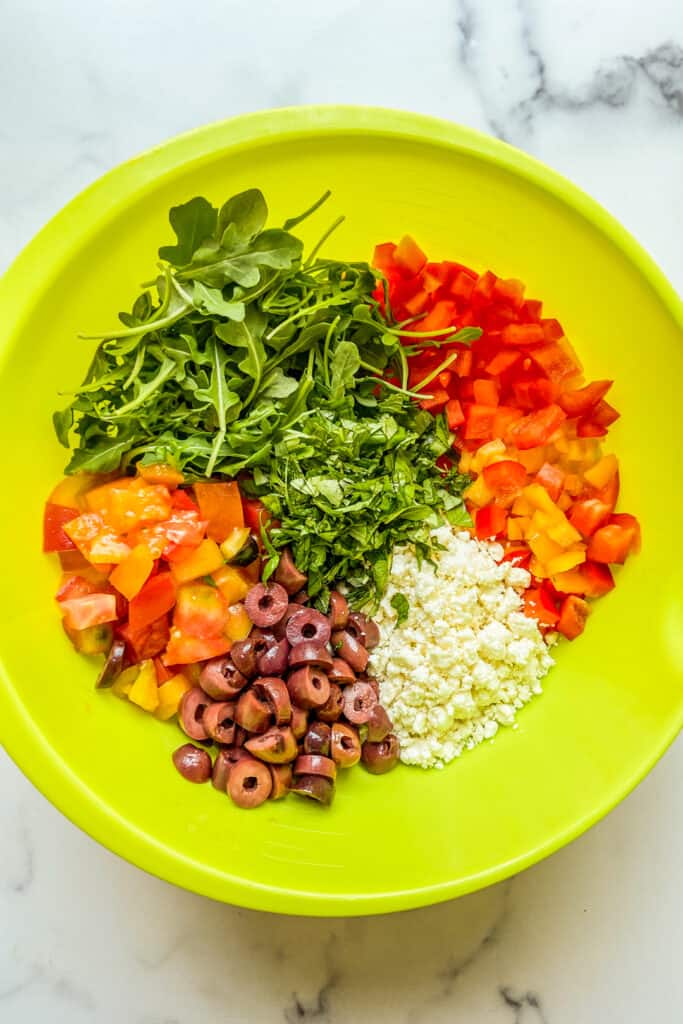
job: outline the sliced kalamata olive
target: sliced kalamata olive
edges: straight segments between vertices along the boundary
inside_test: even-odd
[[[358,612],[351,612],[348,617],[348,622],[345,628],[348,633],[358,639],[361,644],[369,650],[373,649],[379,643],[380,637],[379,627],[370,619],[363,614]]]
[[[378,680],[374,677],[364,672],[358,675],[357,681],[366,683],[371,686],[379,701],[380,693],[380,688]]]
[[[327,723],[320,721],[316,721],[311,724],[304,738],[303,746],[305,754],[317,754],[329,756],[330,747],[331,728]]]
[[[288,596],[286,590],[278,583],[270,583],[266,585],[260,583],[249,589],[244,602],[247,613],[252,622],[259,628],[271,627],[281,619],[288,605]]]
[[[321,645],[326,645],[330,638],[331,631],[328,619],[315,609],[303,608],[290,617],[286,626],[286,635],[292,647],[304,641],[314,641]]]
[[[307,576],[298,570],[295,564],[291,550],[288,548],[284,548],[281,553],[278,565],[273,575],[273,580],[284,588],[289,595],[293,595],[304,587],[307,581]]]
[[[353,727],[343,723],[335,723],[332,727],[331,733],[330,756],[341,767],[352,767],[360,761],[361,755],[361,743],[358,733]]]
[[[172,755],[173,763],[180,774],[187,780],[194,783],[204,783],[211,777],[212,767],[210,756],[206,751],[188,743],[175,750]]]
[[[336,767],[335,763],[331,758],[318,754],[306,754],[298,756],[294,764],[294,775],[319,775],[334,780],[336,777]]]
[[[282,638],[280,641],[276,641],[264,651],[257,655],[257,667],[259,675],[264,676],[280,676],[286,672],[288,665],[288,658],[290,650],[290,645],[286,638]]]
[[[379,742],[366,741],[362,747],[362,761],[367,770],[373,774],[383,774],[393,769],[399,761],[400,748],[398,738],[393,734],[389,734],[386,738]]]
[[[372,687],[367,683],[357,681],[344,691],[344,714],[348,720],[354,724],[358,725],[368,722],[372,711],[377,703],[377,697]]]
[[[337,683],[341,685],[346,685],[352,683],[357,679],[354,671],[348,663],[341,658],[333,658],[332,667],[327,671],[330,681]]]
[[[199,684],[203,691],[215,700],[225,701],[237,696],[247,683],[247,679],[241,672],[233,661],[231,654],[212,659],[205,664],[201,671],[199,678]]]
[[[295,645],[289,652],[289,665],[293,668],[298,668],[304,666],[318,667],[327,671],[333,667],[333,659],[326,646],[316,641],[310,640],[305,640]]]
[[[237,725],[236,727],[234,740],[232,746],[235,747],[242,747],[246,741],[249,737],[248,732],[241,726]]]
[[[275,800],[285,797],[291,788],[292,778],[292,769],[291,764],[281,765],[271,765],[269,767],[271,772],[272,784],[272,789],[270,799]]]
[[[291,762],[297,756],[297,741],[289,727],[273,727],[263,734],[249,739],[245,744],[245,749],[262,761],[275,764],[282,764]]]
[[[294,595],[292,600],[298,604],[304,606],[308,604],[310,597],[307,591],[304,589],[299,591]]]
[[[303,605],[290,601],[286,610],[281,619],[275,625],[271,627],[272,632],[276,640],[279,641],[286,637],[286,629],[287,623],[292,616],[303,609]]]
[[[216,757],[213,766],[211,779],[213,787],[225,794],[227,791],[227,783],[230,770],[232,766],[231,754],[231,750],[227,749],[220,749]]]
[[[230,770],[227,787],[228,794],[237,806],[247,809],[255,808],[267,800],[272,790],[272,777],[267,765],[251,757],[246,757],[234,764]]]
[[[330,805],[334,797],[335,787],[333,781],[320,775],[300,775],[294,779],[291,789],[292,793],[312,799],[324,805]]]
[[[334,654],[345,661],[357,672],[363,672],[367,666],[369,658],[369,654],[367,650],[360,642],[357,638],[353,636],[345,630],[341,630],[332,634],[332,643]]]
[[[345,628],[348,621],[349,613],[349,606],[345,597],[337,591],[330,592],[329,612],[328,616],[332,632]]]
[[[283,678],[268,676],[254,680],[253,688],[258,698],[270,706],[276,725],[284,725],[290,723],[292,716],[292,707],[289,692]]]
[[[289,674],[287,685],[292,703],[304,709],[317,708],[322,707],[326,702],[330,693],[330,686],[327,676],[319,669],[306,666],[295,670]]]
[[[209,736],[218,743],[229,745],[233,743],[236,728],[234,717],[236,702],[217,702],[206,708],[203,715],[203,724]]]
[[[251,533],[241,548],[231,557],[227,559],[227,564],[234,566],[244,566],[249,565],[255,560],[259,553],[259,548],[257,539]]]
[[[230,655],[232,661],[241,674],[248,679],[255,675],[257,671],[256,659],[257,655],[254,638],[250,636],[245,639],[234,643],[231,648]]]
[[[372,742],[381,742],[392,730],[393,724],[388,714],[382,705],[378,703],[371,710],[367,722],[368,733],[367,734],[367,739]]]
[[[204,712],[212,702],[200,687],[193,687],[182,696],[179,708],[179,723],[184,732],[192,739],[199,741],[207,740],[208,733],[203,723]]]
[[[236,706],[234,716],[235,722],[249,733],[263,733],[270,727],[272,718],[270,706],[259,698],[255,692],[251,689],[241,694]]]
[[[107,688],[111,686],[119,674],[123,671],[126,661],[126,646],[124,641],[119,639],[115,639],[110,648],[101,671],[96,681],[96,688]]]
[[[343,712],[344,702],[343,692],[340,686],[336,683],[330,683],[330,691],[328,699],[322,707],[318,708],[316,713],[318,718],[323,722],[330,723],[336,722],[341,716]]]
[[[296,739],[300,740],[304,737],[308,727],[308,711],[301,707],[292,706],[292,717],[290,726]]]

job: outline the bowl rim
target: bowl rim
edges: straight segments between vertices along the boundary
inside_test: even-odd
[[[313,105],[260,111],[209,124],[174,137],[113,168],[76,196],[27,244],[0,279],[0,304],[6,329],[0,347],[0,367],[8,355],[11,340],[36,301],[35,280],[44,291],[72,255],[134,199],[157,187],[161,178],[212,155],[254,144],[277,144],[285,139],[345,134],[427,143],[487,161],[532,183],[566,205],[611,241],[649,284],[678,327],[683,329],[683,301],[649,254],[611,214],[568,179],[513,146],[468,127],[426,115],[383,108],[346,105]],[[38,742],[29,717],[0,660],[0,741],[24,774],[72,822],[103,845],[152,875],[206,896],[254,909],[310,916],[355,916],[415,908],[463,895],[502,880],[525,869],[576,838],[603,817],[639,783],[674,740],[683,726],[683,702],[656,745],[647,750],[629,774],[602,797],[590,812],[515,859],[473,874],[436,885],[369,894],[321,894],[262,884],[214,870],[170,849],[123,818],[111,806],[105,806],[50,745]]]

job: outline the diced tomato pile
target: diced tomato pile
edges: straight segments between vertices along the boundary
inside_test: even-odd
[[[386,278],[373,293],[381,306],[399,325],[427,336],[409,359],[409,387],[419,390],[428,377],[421,405],[435,414],[444,412],[460,457],[460,469],[475,478],[465,494],[478,539],[498,539],[505,548],[504,558],[530,570],[533,585],[525,592],[525,610],[545,629],[558,631],[571,640],[582,632],[590,609],[586,599],[600,597],[615,586],[610,564],[620,564],[640,546],[640,526],[633,515],[615,512],[620,487],[617,456],[602,453],[600,442],[620,414],[606,399],[612,380],[584,382],[579,362],[557,319],[543,317],[541,302],[526,298],[522,281],[501,279],[489,270],[480,275],[463,264],[447,261],[432,263],[408,235],[399,242],[377,245],[373,264]],[[447,328],[459,329],[478,326],[483,333],[470,345],[448,341]],[[405,345],[415,345],[414,335],[403,336]]]
[[[228,564],[249,540],[252,527],[258,529],[258,503],[243,501],[236,482],[203,483],[184,489],[182,475],[163,465],[139,467],[138,477],[106,479],[81,475],[65,479],[51,494],[44,511],[44,551],[58,553],[64,571],[56,597],[63,615],[63,627],[77,649],[87,654],[108,653],[116,639],[125,643],[125,669],[115,684],[116,692],[165,719],[176,713],[181,697],[192,685],[193,664],[229,652],[232,643],[245,638],[253,626],[242,602],[249,588],[259,579],[259,557],[243,568]]]

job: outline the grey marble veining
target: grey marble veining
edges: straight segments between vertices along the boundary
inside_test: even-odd
[[[203,1024],[207,1021],[342,1024],[596,1024],[683,1021],[683,902],[680,865],[683,861],[683,749],[679,741],[637,791],[590,833],[547,861],[508,882],[449,904],[389,917],[346,920],[311,920],[264,915],[212,903],[151,878],[110,854],[73,827],[37,794],[4,754],[0,756],[0,1023]],[[574,179],[618,216],[653,253],[674,283],[683,288],[683,6],[679,0],[605,0],[433,0],[427,9],[399,0],[388,6],[350,1],[207,0],[190,8],[176,0],[118,0],[93,7],[84,0],[4,0],[0,8],[0,272],[49,216],[84,186],[116,163],[178,131],[248,110],[311,102],[357,102],[413,109],[459,120],[523,147]]]

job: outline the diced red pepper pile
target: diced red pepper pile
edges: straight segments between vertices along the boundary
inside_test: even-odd
[[[580,364],[557,319],[542,317],[542,302],[525,298],[522,281],[501,279],[489,270],[480,275],[460,262],[431,262],[408,235],[399,242],[376,246],[373,265],[385,276],[391,316],[408,331],[431,335],[449,328],[480,327],[483,333],[469,346],[437,337],[409,359],[409,387],[416,389],[441,366],[440,372],[425,388],[421,405],[435,414],[443,411],[455,436],[454,447],[461,451],[460,468],[475,478],[465,495],[478,539],[497,539],[504,544],[506,558],[531,571],[533,581],[525,596],[525,609],[543,628],[557,630],[571,640],[582,632],[590,609],[586,599],[600,597],[615,586],[610,564],[620,564],[640,546],[640,527],[634,516],[614,511],[620,489],[617,457],[601,453],[600,440],[620,414],[606,399],[612,380],[583,381]],[[385,285],[380,282],[374,294],[385,313]],[[415,337],[404,337],[405,344],[415,344]]]
[[[125,642],[127,670],[118,683],[120,694],[165,719],[176,713],[181,696],[191,685],[193,664],[228,652],[233,642],[246,638],[252,626],[242,601],[259,576],[260,560],[242,568],[227,564],[245,544],[257,522],[260,503],[243,500],[236,483],[198,483],[191,489],[183,488],[183,475],[163,465],[140,467],[138,476],[107,480],[81,475],[67,478],[52,492],[44,511],[44,551],[58,553],[64,571],[56,597],[63,615],[63,627],[78,650],[88,654],[108,653],[115,638]]]

